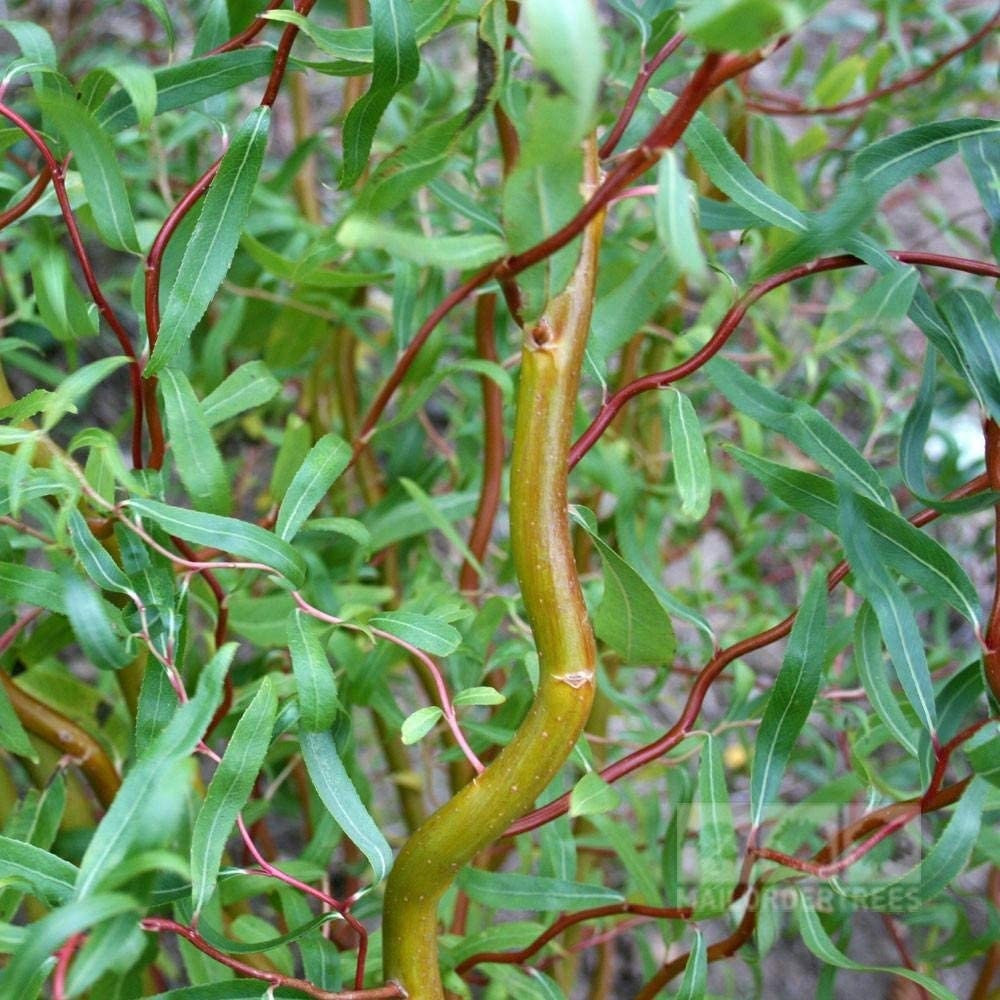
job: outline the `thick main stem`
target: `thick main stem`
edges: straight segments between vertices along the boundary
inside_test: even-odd
[[[580,261],[569,287],[550,303],[539,322],[525,331],[512,460],[510,496],[511,543],[517,575],[540,658],[540,677],[535,699],[514,737],[489,766],[424,823],[401,850],[387,884],[384,929],[384,965],[386,977],[401,984],[412,1000],[440,1000],[443,996],[437,956],[437,904],[464,864],[505,830],[510,822],[528,810],[570,754],[588,718],[594,694],[595,646],[575,567],[568,523],[566,469],[572,419],[591,314],[603,215],[598,215],[585,230]],[[588,185],[597,184],[597,161],[595,143],[588,143]]]

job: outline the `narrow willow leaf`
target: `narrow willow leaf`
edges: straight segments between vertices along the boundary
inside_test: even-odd
[[[212,427],[239,414],[267,403],[280,391],[281,385],[262,361],[252,361],[239,366],[218,386],[201,401],[201,411],[208,427]]]
[[[818,915],[806,895],[800,891],[799,896],[798,914],[799,928],[804,944],[823,963],[833,967],[863,972],[878,972],[902,977],[918,984],[939,1000],[957,1000],[956,995],[930,977],[904,967],[886,967],[865,965],[851,960],[838,949],[822,925]]]
[[[214,891],[224,849],[239,812],[246,803],[270,745],[273,725],[277,709],[277,699],[270,679],[265,677],[252,701],[237,724],[221,761],[210,783],[192,830],[190,856],[193,908],[197,915]]]
[[[708,735],[702,747],[699,769],[697,801],[698,827],[697,831],[699,876],[695,911],[696,917],[704,917],[724,912],[730,905],[733,890],[739,878],[739,865],[735,831],[719,743],[715,737]]]
[[[146,945],[147,939],[133,913],[125,912],[102,923],[89,933],[83,944],[75,955],[66,980],[66,995],[70,997],[79,996],[94,985],[107,972],[113,976],[120,970],[129,968],[138,962]]]
[[[915,757],[918,753],[915,727],[907,720],[890,688],[883,658],[879,626],[871,606],[867,602],[862,605],[856,618],[854,640],[855,661],[861,681],[873,709],[906,752]]]
[[[7,562],[0,562],[0,595],[13,606],[24,604],[45,609],[60,614],[66,614],[66,608],[63,592],[63,584],[59,576],[54,572]]]
[[[875,613],[899,681],[922,726],[933,734],[936,728],[936,712],[929,668],[922,639],[910,604],[877,555],[871,533],[863,518],[857,498],[848,489],[840,490],[840,536],[853,571],[856,588],[870,603]]]
[[[700,931],[696,931],[685,969],[683,978],[674,1000],[702,1000],[706,995],[707,973],[707,955],[704,934]]]
[[[85,519],[78,509],[74,509],[69,516],[70,537],[75,552],[88,576],[102,589],[125,594],[134,593],[128,577],[93,535]]]
[[[621,795],[615,788],[603,780],[597,772],[589,771],[575,784],[571,792],[569,813],[571,817],[602,814],[614,809],[621,800]]]
[[[288,542],[292,539],[349,464],[351,457],[351,447],[335,434],[326,434],[318,440],[309,452],[293,478],[281,503],[275,529],[278,536]]]
[[[485,575],[485,571],[464,540],[452,525],[449,513],[442,509],[451,497],[431,497],[414,481],[405,477],[400,477],[400,484],[409,495],[431,526],[441,532],[462,557],[474,567],[480,575]],[[397,514],[402,508],[397,505]],[[374,539],[375,533],[373,529],[372,534]]]
[[[670,617],[650,586],[636,571],[599,537],[593,536],[604,566],[604,594],[594,616],[595,634],[619,653],[626,664],[671,664],[676,648],[676,641]]]
[[[110,138],[92,114],[80,102],[67,99],[61,95],[49,94],[40,100],[45,113],[65,139],[74,156],[97,227],[103,239],[114,249],[138,253],[140,249],[127,190]]]
[[[933,412],[936,377],[936,350],[928,345],[920,385],[912,406],[904,422],[899,447],[901,475],[908,490],[920,499],[924,499],[928,492],[924,462],[927,438]]]
[[[702,518],[707,512],[711,497],[711,470],[700,424],[693,406],[687,396],[673,389],[666,395],[674,470],[681,501],[681,513],[684,518],[694,521]]]
[[[778,0],[704,0],[687,11],[683,22],[685,33],[710,50],[721,51],[732,49],[747,52],[762,46],[773,37],[791,31],[802,23],[815,6],[800,0],[785,2]]]
[[[248,117],[234,137],[205,196],[197,222],[187,244],[173,285],[169,291],[164,308],[159,337],[145,370],[147,376],[159,373],[183,347],[210,304],[227,273],[239,242],[240,232],[248,212],[267,143],[270,114],[269,108],[256,108]]]
[[[784,772],[795,743],[807,720],[818,690],[824,666],[826,648],[827,594],[825,574],[818,568],[812,576],[792,629],[781,668],[770,692],[756,740],[751,773],[751,821],[756,828],[765,817],[765,809],[776,799]]]
[[[312,618],[297,608],[288,619],[287,638],[298,695],[301,729],[312,732],[328,730],[334,721],[339,708],[337,689],[332,669]]]
[[[979,777],[995,787],[1000,787],[1000,724],[992,720],[963,745],[963,751],[970,764]]]
[[[600,26],[595,4],[573,0],[522,0],[523,31],[536,71],[547,74],[569,98],[574,123],[572,137],[579,140],[592,125],[597,97],[603,74],[603,49]]]
[[[93,77],[108,79],[119,84],[123,92],[131,102],[141,128],[147,128],[156,114],[157,102],[157,78],[155,72],[148,67],[137,63],[107,62],[88,73],[85,82]],[[105,124],[98,122],[105,133],[111,133]]]
[[[47,399],[43,408],[44,416],[41,429],[48,431],[58,423],[66,413],[76,412],[77,404],[89,394],[99,383],[128,362],[127,357],[115,356],[99,360],[76,370],[62,380]]]
[[[140,516],[150,518],[166,531],[193,543],[213,547],[250,561],[263,563],[287,578],[295,586],[302,585],[306,575],[306,563],[302,556],[286,542],[259,526],[232,518],[175,507],[155,501],[135,498],[129,501],[130,508]]]
[[[426,706],[415,711],[405,718],[401,726],[400,736],[401,742],[405,745],[412,745],[418,742],[429,733],[443,716],[443,710],[437,706]]]
[[[580,883],[547,877],[512,873],[500,873],[467,868],[458,876],[457,885],[475,901],[494,909],[537,911],[571,911],[621,902],[625,899],[619,892],[599,885]]]
[[[153,74],[156,85],[156,99],[155,114],[159,115],[171,110],[192,105],[217,94],[232,92],[244,84],[268,75],[273,65],[274,53],[273,49],[252,47],[187,61],[155,70]],[[139,122],[139,113],[128,92],[120,91],[109,96],[97,111],[97,119],[104,131],[114,134]]]
[[[872,887],[868,885],[845,885],[838,880],[833,883],[836,890],[863,908],[891,912],[905,911],[909,912],[931,900],[947,888],[965,869],[979,836],[983,809],[989,794],[990,785],[982,777],[976,777],[965,791],[945,828],[915,869],[900,878]]]
[[[379,249],[392,256],[426,266],[465,269],[478,267],[502,257],[508,251],[505,241],[495,234],[470,234],[432,237],[415,230],[405,230],[359,214],[351,214],[342,224],[337,232],[338,242],[350,249]]]
[[[434,655],[446,656],[455,651],[461,643],[461,635],[454,626],[425,614],[403,611],[392,611],[375,616],[369,620],[368,624],[373,627],[385,631],[418,648]]]
[[[134,742],[134,752],[136,757],[142,756],[146,749],[164,729],[177,710],[180,703],[177,695],[170,683],[166,670],[159,665],[149,664],[144,672],[136,716]]]
[[[939,308],[959,342],[973,382],[981,399],[995,421],[1000,419],[1000,318],[985,295],[975,289],[959,288],[950,291],[938,301]]]
[[[56,909],[27,928],[17,951],[0,975],[0,996],[23,998],[37,996],[37,988],[32,988],[40,969],[45,969],[44,978],[51,967],[48,963],[49,958],[72,935],[91,929],[121,913],[136,909],[137,903],[132,897],[115,893],[104,893],[84,899],[78,899]]]
[[[466,554],[467,546],[452,526],[452,522],[471,515],[475,511],[478,495],[476,491],[429,496],[414,483],[411,501],[382,508],[367,516],[367,526],[370,532],[370,547],[375,552],[397,541],[423,535],[433,529],[443,530],[442,525],[450,530],[449,540],[466,559],[470,556]],[[402,480],[404,486],[409,480]]]
[[[924,588],[931,595],[948,603],[975,625],[979,623],[978,595],[966,572],[952,555],[935,540],[894,512],[864,497],[857,497],[859,510],[872,535],[872,540],[879,555],[888,566]],[[731,446],[731,451],[738,461],[782,502],[811,518],[835,534],[840,534],[836,485],[829,480],[814,474],[786,468]]]
[[[88,583],[67,567],[62,574],[64,607],[75,637],[88,660],[100,669],[119,670],[133,658],[129,648],[116,632],[108,612],[108,608]]]
[[[222,457],[212,437],[198,400],[185,374],[179,370],[168,366],[161,374],[160,383],[164,401],[171,449],[177,474],[196,507],[216,514],[227,515],[231,510],[231,491]]]
[[[392,851],[381,831],[365,808],[339,757],[332,735],[328,732],[301,732],[299,737],[303,758],[312,783],[323,804],[348,838],[353,842],[368,860],[374,872],[376,882],[381,882],[392,865]]]
[[[343,163],[340,181],[341,187],[350,187],[361,176],[369,157],[376,128],[390,102],[397,92],[417,78],[420,58],[416,42],[414,19],[410,0],[370,0],[373,53],[373,67],[370,88],[352,107],[343,126]]]
[[[695,193],[691,183],[685,175],[678,156],[673,150],[666,150],[661,157],[657,174],[657,189],[655,199],[655,217],[657,234],[659,241],[681,272],[698,280],[706,274],[705,258],[699,241],[696,220],[696,206]]]
[[[150,792],[163,782],[179,762],[187,758],[202,738],[221,699],[222,682],[235,654],[236,644],[230,643],[220,649],[203,670],[194,696],[179,708],[163,731],[152,741],[127,774],[112,804],[98,825],[82,859],[74,890],[77,900],[92,895],[103,879],[112,874],[126,858],[141,831],[137,820],[144,808],[148,808]]]
[[[859,153],[854,161],[853,168],[856,180],[868,198],[879,199],[891,189],[915,174],[926,170],[955,153],[960,142],[978,137],[987,139],[1000,133],[1000,122],[989,119],[966,118],[920,125],[875,143]]]
[[[698,113],[684,134],[685,143],[712,182],[738,205],[758,217],[785,230],[802,233],[808,229],[807,218],[801,210],[768,187],[754,175],[718,128],[703,113]],[[662,95],[658,95],[653,101],[665,111],[664,103],[670,101]]]
[[[879,276],[850,310],[849,316],[853,320],[871,329],[881,324],[895,324],[902,320],[908,313],[918,286],[919,275],[915,267],[902,265],[898,270]]]
[[[0,879],[13,878],[25,881],[31,888],[31,893],[40,900],[50,905],[60,905],[71,899],[78,872],[77,867],[60,857],[32,844],[0,835]]]
[[[801,401],[789,399],[762,385],[744,373],[733,363],[716,357],[705,367],[710,380],[737,409],[762,425],[784,436],[825,469],[847,481],[853,490],[885,506],[891,505],[891,498],[877,472],[837,429],[816,410]]]

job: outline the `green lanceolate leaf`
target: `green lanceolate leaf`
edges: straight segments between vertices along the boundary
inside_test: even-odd
[[[392,864],[392,851],[381,831],[365,808],[338,755],[335,742],[329,732],[302,732],[299,737],[304,761],[312,783],[322,802],[345,834],[368,860],[374,871],[376,883],[384,878]]]
[[[241,49],[188,61],[155,70],[156,96],[155,115],[195,104],[209,97],[234,90],[244,84],[266,76],[271,71],[275,52],[267,47]],[[129,93],[120,91],[109,96],[97,111],[97,120],[106,132],[115,133],[134,125],[139,119],[139,113]]]
[[[235,135],[206,194],[194,230],[187,243],[174,283],[167,296],[158,339],[145,370],[148,377],[163,369],[186,343],[211,302],[227,273],[238,245],[242,226],[248,212],[267,143],[270,114],[269,108],[256,108]]]
[[[674,1000],[703,1000],[706,994],[707,972],[707,954],[704,936],[701,931],[696,931],[680,987]]]
[[[703,436],[696,412],[688,397],[677,390],[671,389],[667,395],[667,407],[675,476],[681,499],[681,514],[685,519],[700,520],[708,510],[711,497],[711,470]]]
[[[594,616],[595,634],[619,653],[626,664],[644,664],[655,665],[672,663],[677,643],[670,617],[652,589],[642,576],[591,530],[584,519],[577,517],[578,522],[591,534],[600,553],[604,568],[604,594]]]
[[[963,159],[978,192],[984,208],[995,226],[1000,224],[1000,145],[1000,132],[981,132],[960,141],[959,146]]]
[[[20,721],[3,686],[0,686],[0,745],[11,753],[25,758],[37,763],[39,757]]]
[[[270,679],[265,676],[257,693],[237,724],[222,759],[212,779],[192,829],[190,857],[192,888],[192,904],[197,915],[214,890],[224,849],[238,814],[245,804],[264,761],[270,743],[277,706],[277,699]]]
[[[813,575],[792,629],[781,668],[770,693],[757,736],[751,773],[751,821],[756,828],[764,818],[766,808],[777,796],[783,775],[795,743],[807,720],[818,690],[825,662],[826,644],[827,594],[825,574],[818,569]]]
[[[75,895],[79,900],[92,894],[101,882],[125,860],[140,834],[151,835],[149,830],[144,831],[138,820],[149,801],[150,794],[165,782],[178,763],[188,757],[202,738],[221,698],[222,680],[232,661],[236,648],[235,643],[223,647],[204,668],[195,695],[178,709],[162,732],[152,741],[127,774],[111,806],[99,824],[84,854],[75,887]]]
[[[60,857],[32,844],[0,836],[0,879],[14,878],[26,883],[35,897],[50,905],[60,905],[71,899],[78,872],[77,867]]]
[[[848,560],[854,573],[855,587],[870,603],[875,613],[899,681],[921,724],[932,734],[936,728],[936,712],[929,668],[923,643],[912,609],[906,597],[876,554],[870,530],[865,523],[856,496],[844,488],[840,493],[840,534]]]
[[[605,813],[616,807],[621,800],[621,796],[615,788],[603,780],[597,772],[589,771],[575,784],[571,793],[569,815],[573,817],[585,815],[596,815]]]
[[[297,608],[290,617],[288,623],[287,638],[298,695],[301,729],[312,732],[328,730],[332,724],[339,709],[339,703],[336,685],[331,667],[313,619]]]
[[[753,174],[744,161],[728,142],[720,131],[705,115],[698,113],[685,133],[685,142],[712,182],[739,206],[757,217],[786,230],[802,233],[808,228],[806,216],[793,204],[769,188]]]
[[[111,141],[94,116],[80,103],[52,93],[41,100],[45,113],[55,124],[73,153],[97,227],[103,239],[114,249],[138,253],[140,249],[127,190]]]
[[[900,976],[918,984],[939,1000],[957,1000],[954,994],[931,978],[904,967],[886,967],[868,966],[851,960],[838,949],[822,925],[818,915],[807,897],[800,891],[798,911],[799,926],[803,941],[808,949],[825,964],[833,967],[865,972],[880,972]]]
[[[67,566],[62,573],[64,607],[75,636],[87,658],[100,669],[118,670],[133,658],[128,646],[116,631],[109,614],[110,609],[88,583]]]
[[[678,156],[674,150],[667,150],[661,157],[657,174],[657,190],[655,200],[655,215],[657,235],[660,243],[681,272],[697,279],[704,277],[706,270],[705,258],[698,237],[696,212],[697,203],[693,187],[685,175]]]
[[[393,611],[377,615],[369,620],[368,624],[373,627],[388,632],[409,644],[434,655],[446,656],[455,651],[461,643],[461,634],[452,625],[424,614],[402,611]]]
[[[405,718],[401,726],[400,735],[401,742],[405,745],[412,745],[418,742],[432,730],[443,716],[443,710],[437,706],[426,706],[415,711]]]
[[[0,594],[10,606],[27,605],[42,608],[60,614],[66,614],[66,607],[63,593],[63,585],[59,575],[53,572],[8,562],[0,562]]]
[[[472,899],[494,909],[540,911],[550,910],[570,911],[621,902],[625,899],[621,894],[606,887],[540,876],[511,873],[498,873],[467,868],[458,876],[458,884]]]
[[[917,756],[918,750],[915,727],[908,721],[890,687],[883,656],[879,626],[871,606],[866,602],[859,611],[856,619],[854,641],[855,661],[861,681],[873,709],[902,747],[912,756]]]
[[[281,386],[262,361],[251,361],[239,366],[219,385],[201,401],[201,409],[204,420],[209,428],[251,409],[264,405],[280,392]]]
[[[196,544],[219,549],[246,560],[264,564],[284,576],[295,586],[302,585],[306,575],[306,563],[302,556],[286,542],[270,532],[254,524],[213,514],[187,510],[151,500],[131,499],[128,506],[138,515],[149,518],[170,534]]]
[[[379,249],[393,256],[422,265],[443,268],[475,268],[491,262],[507,253],[506,242],[494,234],[473,234],[431,237],[414,230],[405,230],[356,213],[348,217],[337,232],[338,241],[346,247],[357,249]]]
[[[309,452],[293,478],[281,503],[275,528],[277,535],[288,542],[292,539],[351,461],[351,447],[336,435],[328,434],[318,440]]]
[[[939,300],[938,306],[960,344],[970,374],[978,394],[994,420],[1000,419],[1000,319],[987,298],[978,290],[962,288],[952,290]]]
[[[134,593],[128,577],[93,535],[85,519],[79,511],[75,509],[70,513],[69,526],[72,545],[87,574],[101,589],[126,594]]]
[[[213,439],[201,407],[186,375],[180,370],[168,367],[161,374],[160,383],[164,401],[169,434],[169,440],[176,471],[195,505],[212,513],[227,516],[232,506],[231,490],[222,457]]]
[[[367,162],[378,123],[395,94],[418,77],[420,59],[416,41],[414,20],[410,0],[372,0],[370,5],[373,45],[373,68],[370,88],[351,109],[343,127],[343,164],[340,181],[342,187],[350,187],[360,176]]]
[[[781,434],[800,448],[822,467],[846,480],[854,491],[883,505],[891,505],[891,499],[877,472],[837,429],[816,410],[801,401],[789,399],[767,388],[745,374],[734,363],[716,357],[705,368],[712,382],[738,410],[764,426]]]
[[[67,413],[76,412],[77,404],[108,376],[128,362],[128,358],[117,356],[102,359],[78,369],[65,378],[50,394],[41,408],[43,414],[42,429],[47,431],[54,427]]]
[[[724,912],[732,902],[732,892],[739,878],[739,863],[733,819],[718,740],[709,734],[702,747],[698,781],[698,826],[697,831],[699,876],[695,916],[704,917]]]

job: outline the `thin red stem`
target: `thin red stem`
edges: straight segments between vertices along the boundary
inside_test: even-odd
[[[34,184],[27,194],[17,204],[6,209],[0,215],[0,231],[24,215],[37,203],[44,193],[51,179],[51,173],[47,165],[39,171]]]
[[[259,34],[271,23],[262,15],[283,5],[283,0],[269,0],[263,12],[257,15],[248,27],[231,38],[226,42],[205,53],[204,57],[215,55],[245,47]]]

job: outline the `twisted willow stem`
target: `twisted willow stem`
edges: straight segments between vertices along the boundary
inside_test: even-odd
[[[569,755],[589,715],[594,693],[595,646],[576,572],[567,517],[566,469],[572,419],[592,307],[603,216],[601,212],[585,230],[580,260],[568,289],[551,301],[538,323],[526,329],[516,416],[511,474],[510,507],[512,546],[516,571],[540,658],[538,693],[516,734],[494,761],[413,834],[399,855],[387,883],[384,930],[384,967],[386,978],[399,983],[412,1000],[440,1000],[443,996],[437,957],[437,903],[464,864],[505,830],[509,823],[530,808]],[[587,184],[595,187],[598,172],[595,142],[587,146]]]

